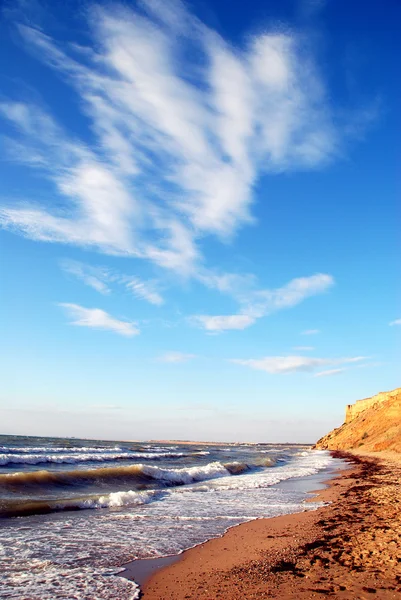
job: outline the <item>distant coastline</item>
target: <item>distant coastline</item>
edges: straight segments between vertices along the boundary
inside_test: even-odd
[[[283,446],[287,445],[303,447],[311,447],[314,443],[295,443],[286,441],[282,442],[269,443],[265,442],[242,442],[202,441],[180,440],[149,440],[145,441],[136,441],[135,443],[145,443],[173,445],[183,445],[218,446],[244,446],[242,445],[251,446],[269,446],[273,447],[278,445]]]

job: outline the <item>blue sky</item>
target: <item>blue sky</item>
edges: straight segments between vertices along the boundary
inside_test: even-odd
[[[401,312],[397,288],[400,217],[396,181],[399,42],[396,37],[401,8],[396,0],[383,3],[307,0],[244,3],[227,1],[182,3],[145,0],[139,3],[58,3],[27,1],[4,3],[0,31],[0,211],[2,339],[1,433],[84,436],[111,439],[166,438],[253,441],[312,441],[342,421],[345,404],[399,385],[397,366]]]

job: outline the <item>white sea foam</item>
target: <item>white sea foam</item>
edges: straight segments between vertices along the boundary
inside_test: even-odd
[[[76,464],[88,462],[108,462],[116,460],[129,460],[140,459],[159,460],[163,458],[180,458],[188,455],[184,453],[172,453],[168,452],[162,453],[130,452],[106,452],[101,453],[83,452],[81,454],[68,452],[64,454],[53,453],[49,454],[35,453],[28,453],[21,455],[12,453],[4,454],[0,454],[0,465],[4,466],[11,464],[23,464],[32,465],[49,463],[60,464]]]
[[[26,571],[9,571],[5,573],[0,581],[0,598],[12,598],[20,600],[55,600],[55,598],[63,598],[69,600],[76,598],[91,600],[138,600],[140,596],[140,588],[136,583],[118,576],[122,569],[104,570],[83,566],[76,567],[68,565],[62,566],[38,559],[32,559],[26,563]]]
[[[332,461],[331,455],[324,451],[305,451],[295,456],[293,460],[283,465],[258,471],[249,476],[249,474],[238,475],[229,479],[224,479],[210,483],[209,487],[215,490],[247,490],[267,488],[289,479],[306,477],[317,473],[328,466]]]
[[[208,479],[230,476],[229,472],[222,463],[216,461],[206,465],[175,469],[165,469],[150,465],[141,465],[142,472],[152,478],[175,484],[187,484]]]
[[[141,472],[153,479],[179,485],[192,484],[200,481],[211,480],[233,476],[227,468],[221,462],[215,462],[202,466],[177,469],[163,469],[155,466],[147,465],[136,465]],[[174,490],[163,490],[162,494],[160,490],[138,491],[117,491],[95,498],[89,498],[80,502],[78,506],[83,509],[109,508],[134,505],[141,505],[146,504],[160,497],[164,497],[166,493],[173,493]],[[211,487],[206,487],[208,492],[214,489]],[[58,507],[61,508],[64,506],[59,504]],[[199,491],[196,487],[193,491]]]
[[[79,503],[79,507],[84,509],[95,508],[112,508],[126,506],[149,504],[148,503],[160,496],[160,492],[154,491],[134,491],[130,490],[128,491],[121,491],[113,492],[109,494],[101,496],[98,498],[88,499]]]
[[[216,462],[202,466],[178,469],[165,469],[148,465],[137,465],[138,469],[153,479],[160,480],[171,484],[182,485],[186,483],[189,487],[142,491],[117,491],[98,497],[92,497],[78,502],[77,507],[84,509],[110,508],[148,504],[153,501],[166,499],[167,494],[177,494],[184,495],[189,493],[234,491],[239,492],[268,488],[288,479],[299,478],[315,474],[329,465],[332,460],[329,454],[321,450],[314,453],[306,452],[296,457],[292,463],[275,468],[255,471],[251,475],[248,471],[243,474],[232,475],[222,463]],[[202,481],[202,486],[196,483]],[[64,506],[58,505],[59,509]]]
[[[148,445],[143,445],[142,447],[148,450],[155,451],[155,452],[166,451],[177,450],[179,446],[174,445],[170,446],[158,445],[154,445],[146,444]]]
[[[46,454],[63,452],[72,453],[83,453],[87,452],[96,453],[101,453],[121,451],[129,452],[129,449],[124,449],[119,446],[109,447],[77,447],[43,446],[27,446],[23,447],[17,446],[0,446],[0,453],[15,453],[19,454],[46,453]]]

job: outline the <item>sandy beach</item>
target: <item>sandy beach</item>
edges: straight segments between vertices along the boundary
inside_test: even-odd
[[[230,529],[223,537],[209,541],[186,552],[175,562],[160,569],[146,580],[142,586],[143,596],[146,600],[203,600],[266,599],[280,598],[281,600],[315,598],[327,596],[348,599],[365,599],[375,597],[385,600],[399,598],[401,591],[401,458],[396,454],[365,455],[346,453],[335,453],[349,460],[349,468],[334,477],[325,490],[318,492],[318,499],[329,503],[318,510],[249,522]]]

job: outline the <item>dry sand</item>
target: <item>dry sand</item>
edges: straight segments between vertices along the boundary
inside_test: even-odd
[[[332,503],[315,511],[250,522],[231,529],[221,538],[209,541],[184,553],[177,562],[159,570],[144,583],[143,588],[143,600],[201,600],[278,599],[282,600],[330,597],[362,600],[375,597],[383,600],[401,598],[401,464],[399,454],[385,457],[348,455],[351,467],[332,480],[329,488],[318,494],[319,498]]]

